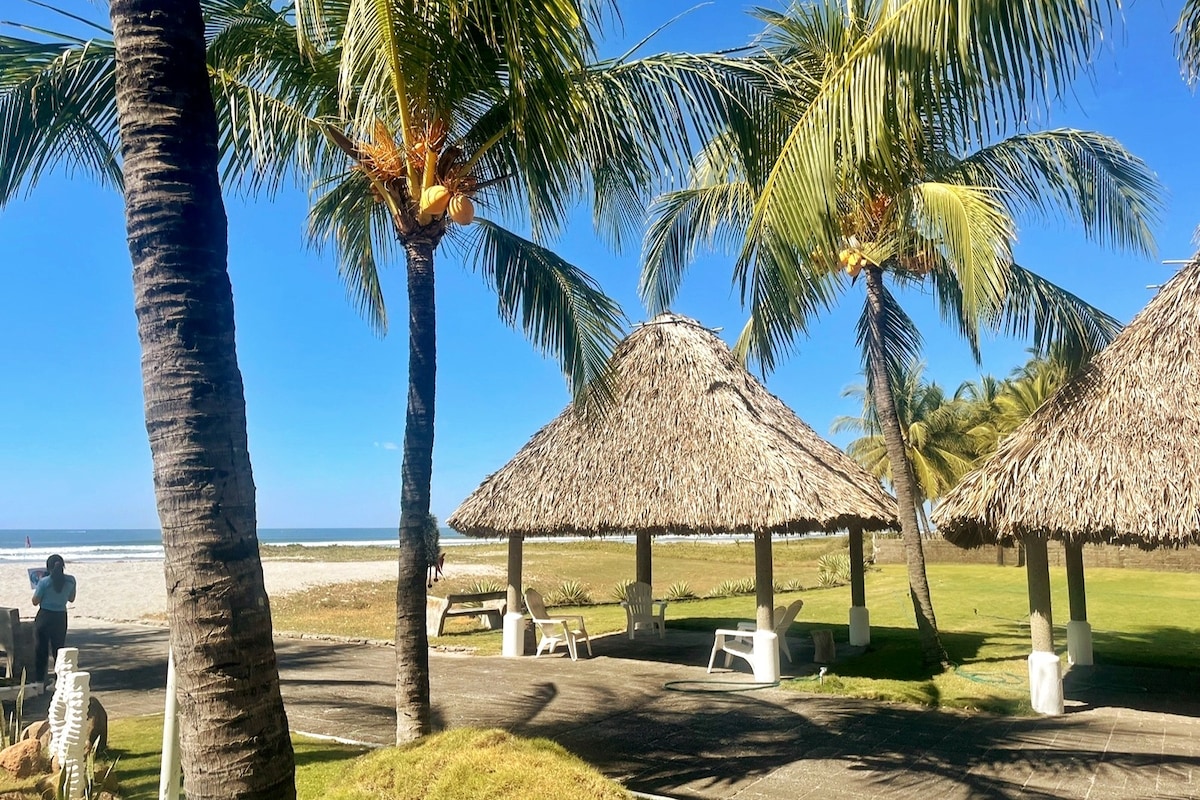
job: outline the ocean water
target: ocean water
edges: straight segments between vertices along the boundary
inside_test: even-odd
[[[49,554],[58,553],[69,563],[83,561],[161,560],[164,556],[159,529],[110,529],[70,530],[0,529],[0,563],[44,563]],[[259,528],[258,533],[259,543],[276,545],[297,544],[305,546],[356,545],[397,546],[397,528]],[[441,543],[446,546],[481,541],[467,538],[444,526],[440,531]]]

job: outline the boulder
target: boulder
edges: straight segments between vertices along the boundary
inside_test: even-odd
[[[35,738],[22,740],[0,752],[0,768],[19,780],[28,778],[45,770],[47,762],[42,749],[41,742]]]

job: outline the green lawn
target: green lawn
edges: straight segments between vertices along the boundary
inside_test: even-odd
[[[1028,604],[1024,569],[1011,567],[930,564],[931,591],[945,646],[957,669],[937,676],[922,668],[903,565],[889,565],[867,573],[867,595],[872,624],[872,646],[865,654],[840,664],[820,683],[808,678],[785,682],[788,688],[935,706],[983,709],[1008,713],[1027,713]],[[1194,574],[1096,568],[1087,572],[1089,611],[1098,663],[1200,670],[1200,579]],[[609,597],[612,585],[633,573],[634,546],[609,542],[535,543],[526,543],[525,582],[547,593],[565,580],[581,580],[602,604],[560,610],[585,613],[590,633],[601,634],[624,630],[625,614]],[[320,588],[272,600],[277,628],[391,639],[393,626],[394,583],[365,584],[352,593]],[[696,542],[654,546],[655,585],[659,595],[674,581],[687,580],[700,594],[724,580],[753,576],[752,547]],[[845,642],[849,587],[779,594],[778,604],[801,596],[806,603],[790,635],[805,638],[813,627],[834,627],[838,640]],[[748,617],[754,599],[741,597],[671,603],[668,627],[708,630]],[[816,585],[816,561],[823,553],[840,548],[843,538],[787,542],[775,547],[776,580]],[[474,630],[471,620],[457,620],[433,644],[499,653],[500,633]],[[1052,569],[1057,648],[1065,654],[1068,607],[1065,571]],[[500,544],[452,549],[449,557],[460,562],[503,567],[506,549]],[[433,594],[465,589],[468,581],[434,587]]]

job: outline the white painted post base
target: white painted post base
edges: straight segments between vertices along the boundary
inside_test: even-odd
[[[756,630],[753,634],[754,641],[753,652],[750,662],[756,683],[777,683],[780,678],[778,636],[772,631]]]
[[[514,612],[505,613],[503,620],[502,651],[502,657],[520,657],[525,655],[525,619],[522,614]]]
[[[1047,715],[1061,715],[1064,710],[1064,700],[1060,657],[1054,653],[1041,651],[1033,651],[1028,659],[1030,682],[1031,705],[1036,712]]]
[[[870,644],[870,635],[869,612],[867,607],[851,606],[849,612],[849,644],[855,646],[865,646]]]
[[[1067,625],[1068,660],[1071,665],[1089,666],[1093,664],[1093,647],[1090,623],[1084,620],[1071,620]]]

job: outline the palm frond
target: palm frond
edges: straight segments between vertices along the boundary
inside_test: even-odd
[[[539,349],[557,359],[576,398],[603,400],[613,395],[608,359],[621,338],[625,318],[618,305],[605,295],[590,277],[552,252],[486,219],[477,219],[474,226],[475,245],[469,256],[475,267],[498,295],[498,313],[506,323],[521,330]]]
[[[1119,6],[1118,0],[988,0],[968,4],[935,0],[877,4],[865,20],[842,25],[853,39],[837,48],[838,58],[827,58],[821,72],[808,77],[817,84],[804,111],[795,122],[761,194],[751,229],[752,239],[764,225],[801,247],[836,246],[838,230],[828,210],[834,206],[829,188],[839,184],[839,165],[872,164],[891,175],[911,170],[914,148],[934,129],[947,141],[983,141],[1002,133],[1007,124],[1024,123],[1034,111],[1061,95],[1099,47],[1105,23]],[[829,28],[826,18],[788,13],[791,19]]]
[[[1180,62],[1183,76],[1189,86],[1194,88],[1200,76],[1200,3],[1196,0],[1185,0],[1174,31],[1176,39],[1175,46],[1176,55]]]
[[[665,194],[657,198],[650,211],[650,221],[643,241],[642,272],[639,284],[639,294],[650,312],[656,314],[667,309],[674,300],[686,270],[701,247],[714,251],[733,245],[752,211],[754,197],[746,183],[726,183],[699,188],[691,188]]]
[[[1012,262],[1010,248],[1015,236],[1015,224],[993,191],[982,187],[948,183],[922,182],[913,188],[912,227],[921,239],[937,242],[946,262],[952,265],[960,293],[964,316],[973,323],[976,317],[992,314],[1001,305],[1005,292],[1007,266]]]
[[[949,173],[959,182],[969,185],[997,187],[998,197],[1014,216],[1029,208],[1047,217],[1054,212],[1078,219],[1085,233],[1099,243],[1152,257],[1156,249],[1151,229],[1159,220],[1163,207],[1164,188],[1150,167],[1111,138],[1098,133],[1066,129],[1018,134],[982,149],[958,162]]]
[[[1003,308],[992,322],[993,328],[1018,337],[1031,336],[1033,346],[1040,352],[1046,352],[1052,347],[1058,348],[1056,352],[1068,369],[1073,369],[1106,346],[1120,331],[1122,326],[1116,319],[1049,281],[1014,263],[1010,269],[1008,291]]]
[[[41,43],[0,36],[0,207],[22,192],[31,190],[48,171],[61,167],[69,171],[80,170],[104,184],[120,189],[123,185],[119,156],[119,138],[116,112],[115,53],[111,43],[99,41],[78,44],[58,42]]]
[[[309,213],[308,237],[310,245],[321,249],[328,248],[334,252],[339,271],[351,301],[376,332],[382,335],[387,329],[387,314],[379,278],[379,266],[395,257],[391,221],[384,205],[375,201],[368,178],[358,169],[330,179],[319,186]]]

